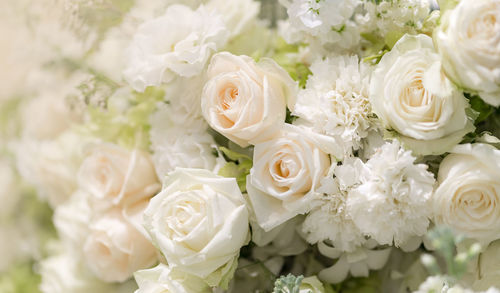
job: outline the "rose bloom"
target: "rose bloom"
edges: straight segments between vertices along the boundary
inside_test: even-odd
[[[144,214],[144,225],[154,243],[164,255],[170,267],[198,277],[205,280],[210,286],[226,286],[236,267],[240,248],[249,241],[248,213],[244,199],[234,178],[224,178],[202,169],[186,169],[178,168],[167,177],[162,191],[151,200]]]
[[[122,216],[120,210],[112,210],[102,216],[90,225],[90,230],[86,240],[83,246],[84,257],[90,270],[99,278],[107,282],[122,282],[130,278],[135,271],[149,267],[157,261],[156,251],[150,241],[144,237],[141,233]]]
[[[89,193],[92,205],[100,209],[105,209],[115,205],[127,205],[136,203],[155,194],[160,188],[153,165],[148,154],[139,150],[129,151],[116,145],[108,144],[101,144],[94,147],[89,154],[84,160],[78,172],[78,184],[81,189]]]
[[[433,204],[436,223],[449,226],[458,232],[475,239],[485,244],[500,238],[500,151],[490,145],[484,144],[466,144],[455,147],[447,157],[440,163],[438,178],[439,185],[433,196]]]
[[[315,191],[323,177],[327,175],[331,163],[329,154],[342,155],[342,149],[337,146],[333,138],[317,134],[306,128],[286,124],[282,132],[273,139],[255,145],[253,160],[254,164],[247,179],[247,189],[249,198],[254,210],[258,224],[267,232],[295,216],[310,211],[309,203],[313,199]]]
[[[441,19],[441,26],[435,30],[434,37],[437,48],[443,59],[444,69],[449,78],[461,86],[472,91],[477,91],[486,102],[494,106],[500,106],[500,0],[461,0],[453,10],[445,13]]]
[[[139,271],[134,274],[139,289],[136,290],[135,293],[193,293],[208,293],[212,292],[211,288],[202,280],[195,276],[184,273],[180,271],[173,270],[164,264],[160,263],[159,265],[153,268]]]
[[[203,90],[201,103],[203,115],[211,127],[231,140],[243,147],[272,137],[280,128],[284,122],[286,114],[286,104],[292,111],[295,100],[296,84],[285,71],[277,63],[270,59],[264,58],[258,63],[248,56],[236,56],[226,52],[214,54],[208,69],[208,80]]]
[[[445,152],[461,141],[463,136],[474,129],[473,123],[466,114],[468,103],[463,95],[446,77],[441,69],[441,59],[434,49],[431,38],[425,35],[404,35],[395,45],[392,50],[383,56],[373,73],[370,88],[370,100],[372,108],[387,129],[392,129],[396,131],[400,140],[417,155],[440,154]]]

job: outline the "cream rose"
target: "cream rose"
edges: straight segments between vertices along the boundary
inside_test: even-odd
[[[308,212],[310,208],[309,204],[312,199],[321,179],[327,175],[331,163],[329,154],[333,154],[340,158],[342,151],[333,138],[317,134],[306,128],[286,124],[280,134],[274,139],[254,145],[253,166],[247,179],[247,192],[255,213],[257,222],[264,230],[268,231],[297,215]]]
[[[84,258],[91,271],[99,278],[107,282],[122,282],[130,278],[135,271],[149,267],[157,261],[156,251],[150,241],[144,237],[141,233],[122,216],[120,210],[112,210],[98,219],[90,225],[89,234],[83,246]]]
[[[105,209],[115,205],[125,205],[132,204],[154,195],[160,188],[153,165],[151,162],[148,154],[139,150],[129,151],[118,146],[110,144],[101,144],[94,147],[89,154],[84,160],[78,172],[78,184],[81,189],[89,193],[91,202],[94,206],[100,209]]]
[[[463,144],[455,147],[447,157],[441,162],[438,175],[439,185],[433,196],[433,204],[436,223],[450,226],[458,232],[481,241],[484,245],[500,237],[500,151],[487,144]]]
[[[203,90],[201,103],[203,115],[211,127],[231,140],[243,147],[272,137],[280,128],[284,122],[286,114],[286,104],[292,111],[295,100],[296,85],[287,73],[271,59],[264,58],[257,64],[249,56],[236,56],[226,52],[214,54],[208,69],[208,80]]]
[[[210,287],[201,279],[183,272],[170,269],[167,265],[160,263],[159,265],[153,268],[139,271],[134,274],[137,283],[139,288],[135,293],[157,293],[161,292],[164,293],[211,293],[212,291]]]
[[[400,140],[417,155],[442,154],[461,141],[463,136],[474,129],[473,123],[466,113],[468,103],[463,94],[454,87],[441,70],[441,58],[434,50],[431,38],[425,35],[404,35],[395,45],[392,50],[383,56],[373,73],[370,88],[370,99],[373,110],[381,120],[386,128],[395,130],[399,135]]]
[[[178,168],[168,176],[164,184],[164,189],[150,201],[144,216],[144,226],[151,236],[154,243],[164,255],[170,267],[198,277],[203,279],[211,286],[225,286],[233,274],[236,267],[240,248],[249,241],[248,212],[242,195],[234,178],[228,178],[220,177],[206,170],[198,169],[184,169]]]
[[[444,69],[449,78],[461,86],[470,90],[478,92],[482,99],[494,106],[500,106],[500,0],[461,0],[454,9],[444,14],[441,20],[441,26],[433,33],[436,46],[443,59]]]

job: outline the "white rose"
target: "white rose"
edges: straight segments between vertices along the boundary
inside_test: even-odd
[[[486,290],[492,286],[500,288],[500,268],[498,264],[500,263],[500,240],[498,240],[493,242],[487,247],[485,251],[480,254],[477,262],[477,266],[474,271],[474,279],[472,286],[473,290]]]
[[[444,158],[439,167],[438,178],[439,185],[433,196],[433,204],[436,223],[450,226],[457,232],[478,240],[486,244],[500,237],[500,151],[487,144],[463,144],[455,147],[448,156]]]
[[[461,0],[454,9],[446,13],[441,19],[441,24],[434,34],[435,43],[443,59],[444,70],[451,79],[461,86],[470,90],[478,91],[480,96],[488,103],[495,106],[500,106],[500,37],[500,0]]]
[[[157,180],[154,168],[147,153],[137,150],[129,151],[116,145],[108,144],[103,143],[95,146],[83,162],[78,172],[78,184],[81,189],[87,192],[91,195],[91,200],[94,206],[100,209],[104,209],[114,205],[122,204],[126,205],[135,203],[153,195],[159,190],[160,186]]]
[[[117,210],[113,210],[103,215],[90,225],[89,230],[89,234],[83,246],[84,258],[91,271],[99,278],[107,282],[122,282],[130,278],[135,271],[149,267],[157,261],[156,251],[149,240],[145,238],[142,234],[121,215],[121,211]]]
[[[128,50],[129,63],[124,73],[125,78],[135,90],[143,92],[147,86],[157,86],[164,82],[170,81],[177,75],[191,77],[200,74],[211,54],[222,47],[226,43],[228,32],[220,15],[207,11],[202,5],[195,11],[184,5],[175,4],[168,7],[164,15],[146,22],[141,25],[136,33]]]
[[[209,286],[199,278],[182,272],[170,269],[167,265],[160,263],[159,265],[153,268],[139,271],[134,274],[137,283],[140,288],[134,292],[136,293],[207,293],[212,292]]]
[[[372,104],[372,108],[387,129],[393,129],[399,133],[399,139],[417,155],[442,154],[461,141],[463,136],[474,129],[473,123],[466,114],[467,101],[461,92],[457,90],[444,74],[441,69],[441,58],[434,50],[431,38],[425,35],[404,35],[395,45],[392,50],[383,56],[373,73],[370,85],[370,100]]]
[[[296,85],[287,73],[277,63],[270,59],[264,58],[257,64],[249,56],[236,56],[226,52],[215,54],[208,68],[208,80],[203,91],[201,104],[204,117],[212,128],[243,147],[271,137],[278,131],[284,122],[286,114],[286,104],[292,110],[294,105]]]
[[[240,248],[249,241],[248,212],[242,195],[234,178],[225,178],[215,175],[207,170],[178,168],[167,177],[162,191],[152,199],[145,212],[144,219],[144,225],[156,245],[166,258],[171,268],[180,270],[203,279],[211,286],[225,286],[233,274],[236,267]]]
[[[342,149],[337,146],[333,138],[317,134],[308,129],[286,124],[281,134],[271,140],[254,145],[253,166],[247,179],[247,192],[255,213],[258,224],[266,231],[270,230],[297,215],[308,212],[310,208],[309,203],[314,198],[315,192],[322,178],[327,175],[331,163],[329,154],[342,155]]]

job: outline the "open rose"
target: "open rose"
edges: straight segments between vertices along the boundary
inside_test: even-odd
[[[249,198],[254,210],[258,224],[266,231],[270,230],[299,214],[307,212],[310,208],[308,204],[314,196],[314,192],[322,178],[327,175],[331,163],[329,154],[333,154],[339,157],[342,153],[342,149],[338,147],[333,138],[317,134],[308,129],[286,124],[282,132],[277,138],[255,145],[253,160],[254,164],[247,179],[247,189]]]
[[[123,204],[127,205],[132,204],[152,196],[159,190],[160,186],[157,180],[154,168],[147,153],[136,150],[131,152],[127,150],[111,144],[100,144],[92,149],[88,157],[86,157],[81,166],[78,173],[78,184],[81,189],[89,193],[92,204],[99,209],[105,209],[114,205]]]
[[[202,169],[184,169],[178,168],[168,176],[164,184],[164,189],[150,201],[144,215],[144,225],[155,244],[164,255],[170,267],[198,277],[205,280],[210,286],[226,286],[236,267],[240,248],[249,241],[248,213],[243,197],[234,178],[224,178]]]
[[[470,90],[479,92],[480,97],[490,104],[496,106],[500,106],[500,0],[461,0],[454,9],[444,14],[441,20],[441,24],[434,34],[434,39],[440,54],[443,58],[443,65],[448,77],[461,86]]]
[[[271,59],[264,58],[258,63],[254,62],[249,56],[236,56],[226,52],[214,54],[208,69],[208,81],[204,88],[201,101],[202,105],[203,115],[212,128],[243,147],[272,137],[280,128],[285,120],[287,102],[289,108],[293,109],[296,85],[287,73]]]
[[[445,152],[461,141],[463,136],[474,129],[473,123],[466,114],[468,103],[463,95],[446,77],[441,69],[441,59],[434,49],[431,38],[425,35],[406,35],[397,42],[392,50],[383,56],[373,73],[370,85],[370,99],[373,110],[381,120],[386,128],[397,131],[400,141],[417,155],[440,154]]]
[[[439,185],[434,194],[434,210],[437,224],[447,225],[469,237],[474,238],[486,244],[500,237],[500,151],[487,144],[466,144],[455,147],[440,165],[438,176]]]
[[[107,282],[121,282],[131,277],[135,271],[146,268],[154,264],[157,260],[156,251],[149,240],[144,237],[137,229],[123,218],[119,210],[112,210],[95,221],[91,224],[89,234],[83,246],[84,256],[88,266],[94,273],[97,277]]]

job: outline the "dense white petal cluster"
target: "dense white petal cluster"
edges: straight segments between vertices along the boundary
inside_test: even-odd
[[[337,56],[324,59],[319,59],[312,63],[310,69],[312,73],[307,82],[306,88],[299,92],[294,114],[311,124],[316,131],[334,137],[343,147],[345,153],[349,153],[360,148],[361,139],[367,137],[369,129],[372,125],[370,117],[371,113],[371,108],[369,100],[369,91],[371,70],[368,65],[359,62],[358,56]]]
[[[415,160],[411,153],[401,148],[398,142],[384,144],[378,151],[366,164],[366,169],[361,176],[361,184],[350,191],[347,201],[348,211],[355,223],[362,232],[371,237],[381,244],[393,244],[400,246],[413,236],[420,236],[426,233],[430,218],[429,202],[432,195],[435,180],[432,174],[427,171],[427,166],[423,164],[414,164]]]

